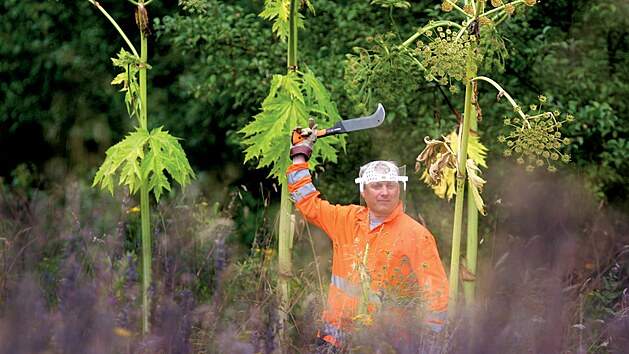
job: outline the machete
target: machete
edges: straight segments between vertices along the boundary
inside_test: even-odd
[[[340,121],[330,128],[322,128],[317,131],[317,138],[333,135],[345,133],[377,127],[384,122],[385,114],[385,108],[379,103],[375,112],[375,113],[369,116]],[[293,132],[292,139],[292,143],[296,144],[305,139],[297,132]]]

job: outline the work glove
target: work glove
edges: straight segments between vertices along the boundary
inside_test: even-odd
[[[303,128],[300,126],[294,127],[293,133],[291,137],[291,141],[290,158],[293,159],[296,155],[301,154],[305,156],[306,161],[309,160],[312,153],[313,146],[317,138],[318,126],[313,118],[310,118],[308,123],[309,127],[307,128]]]

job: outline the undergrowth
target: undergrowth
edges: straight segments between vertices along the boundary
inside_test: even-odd
[[[295,273],[290,275],[291,291],[290,343],[278,343],[277,296],[275,286],[277,277],[274,204],[269,198],[255,211],[245,205],[250,192],[235,189],[218,205],[192,187],[176,199],[165,199],[154,207],[154,280],[151,286],[151,333],[142,336],[141,319],[140,248],[138,236],[139,220],[136,200],[128,196],[120,200],[93,190],[74,178],[61,185],[2,183],[0,193],[0,353],[44,352],[143,353],[272,353],[282,345],[294,352],[313,352],[329,275],[329,241],[318,229],[308,228],[299,218],[295,244]],[[385,312],[376,313],[370,321],[363,321],[352,343],[351,352],[370,353],[375,351],[403,353],[424,352],[437,342],[442,352],[515,352],[608,353],[621,352],[629,348],[629,240],[626,217],[584,199],[577,184],[556,178],[542,182],[514,178],[505,184],[501,200],[491,205],[490,212],[498,214],[496,227],[481,245],[480,295],[476,306],[465,308],[438,339],[422,328],[421,321],[400,321],[395,315]],[[528,193],[514,192],[509,183],[529,186]]]

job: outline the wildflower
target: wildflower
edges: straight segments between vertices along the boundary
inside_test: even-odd
[[[129,209],[124,213],[129,214],[133,213],[138,212],[140,211],[140,207],[139,206],[135,206]]]
[[[492,22],[487,16],[481,16],[479,19],[480,24],[483,26],[491,26]]]
[[[562,160],[562,162],[567,163],[570,161],[571,157],[569,154],[563,154],[561,158]]]
[[[114,328],[114,332],[118,335],[122,337],[128,337],[132,336],[132,332],[125,328],[117,326],[117,327]]]

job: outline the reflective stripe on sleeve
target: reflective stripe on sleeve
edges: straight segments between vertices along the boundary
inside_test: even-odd
[[[315,186],[311,183],[307,183],[307,184],[303,186],[295,191],[291,193],[292,198],[294,202],[298,202],[303,199],[310,194],[315,192],[316,190]]]
[[[348,336],[341,328],[332,325],[324,321],[323,328],[320,330],[319,337],[327,341],[336,346],[340,345],[348,340]],[[325,337],[331,337],[332,341]]]
[[[287,174],[287,179],[289,184],[292,184],[296,182],[305,177],[310,176],[309,170],[305,169],[306,170],[300,170]]]
[[[430,318],[427,322],[428,327],[433,331],[438,333],[442,331],[445,327],[445,323],[447,319],[447,313],[445,312],[435,312],[430,315]]]
[[[358,298],[362,297],[362,290],[360,286],[356,285],[349,284],[346,279],[343,278],[336,275],[332,274],[331,279],[331,284],[340,290],[341,290],[351,297]],[[375,303],[380,303],[381,300],[376,291],[370,289],[369,294],[369,301]]]

